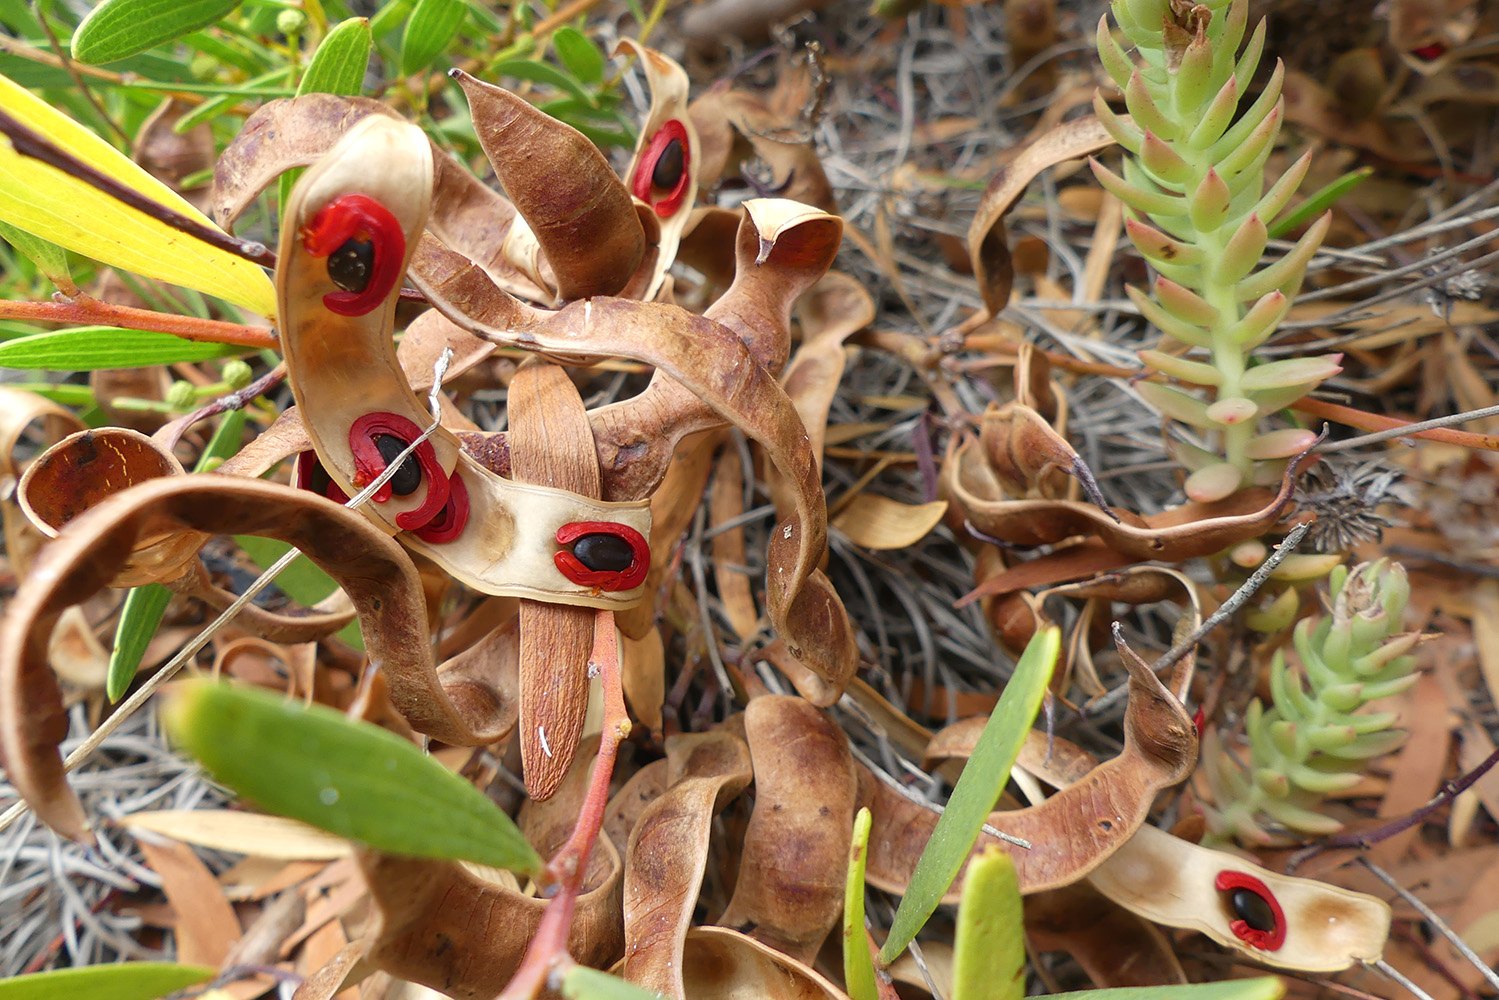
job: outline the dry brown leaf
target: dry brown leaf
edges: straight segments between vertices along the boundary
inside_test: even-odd
[[[625,958],[621,975],[634,984],[676,1000],[705,995],[686,991],[683,949],[706,865],[713,816],[750,783],[752,772],[748,749],[738,737],[723,731],[671,736],[667,741],[669,767],[667,791],[643,809],[630,835],[624,883]]]
[[[968,250],[974,273],[988,316],[998,315],[1008,304],[1013,281],[1013,269],[1004,218],[1030,184],[1042,171],[1059,163],[1091,154],[1113,145],[1114,141],[1096,118],[1089,116],[1059,125],[1036,139],[990,180],[968,232]]]
[[[149,838],[136,838],[147,865],[161,877],[163,893],[173,908],[178,961],[217,967],[222,964],[243,932],[233,909],[212,874],[188,845],[179,843],[157,843]]]
[[[908,504],[877,494],[859,493],[833,519],[831,524],[858,546],[877,551],[903,549],[915,544],[943,521],[949,502],[940,500],[922,504]]]
[[[68,410],[34,393],[0,386],[0,516],[3,520],[5,553],[13,569],[23,575],[46,536],[25,516],[18,505],[17,492],[24,465],[17,454],[17,447],[29,433],[35,433],[39,442],[48,447],[71,434],[84,429],[81,421]]]
[[[1024,898],[1025,933],[1036,951],[1063,951],[1077,961],[1098,988],[1167,986],[1189,982],[1170,941],[1157,927],[1108,900],[1084,881],[1058,889]]]
[[[709,523],[714,532],[711,542],[711,556],[716,587],[726,618],[741,642],[750,640],[759,630],[759,620],[746,568],[748,564],[743,526],[729,524],[744,513],[744,458],[738,448],[730,447],[722,450],[718,459],[709,498]]]
[[[794,960],[749,937],[721,927],[695,927],[687,933],[682,958],[682,976],[687,996],[695,999],[711,997],[717,1000],[848,1000],[847,995],[810,967]]]
[[[718,924],[735,929],[803,963],[811,964],[841,912],[857,792],[853,761],[843,729],[820,710],[796,697],[764,696],[751,700],[744,714],[745,733],[754,767],[755,804],[739,855],[739,877],[732,897]]]
[[[30,576],[12,602],[0,627],[0,744],[9,776],[42,820],[71,839],[88,840],[87,820],[65,777],[58,749],[68,727],[55,678],[46,663],[46,644],[58,615],[108,585],[138,546],[138,540],[176,532],[210,534],[259,534],[293,544],[340,583],[358,610],[369,656],[382,664],[395,707],[418,729],[451,744],[477,745],[495,740],[491,698],[475,698],[459,683],[450,698],[433,665],[422,588],[408,556],[365,517],[304,491],[263,481],[206,475],[151,480],[111,497],[76,519],[47,547],[41,560],[47,571]]]

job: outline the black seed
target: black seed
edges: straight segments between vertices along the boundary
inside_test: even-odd
[[[582,536],[573,543],[572,552],[584,566],[591,570],[599,571],[620,572],[627,570],[633,562],[634,554],[629,544],[624,540],[615,535],[603,533],[595,533]]]
[[[674,189],[682,177],[685,163],[684,150],[680,139],[674,137],[665,147],[657,159],[652,172],[652,183],[654,187],[666,190]]]
[[[1274,912],[1269,903],[1259,894],[1248,888],[1241,887],[1232,890],[1229,897],[1230,906],[1234,915],[1245,922],[1252,929],[1263,932],[1273,932],[1276,928]]]
[[[346,241],[329,256],[327,266],[329,277],[338,288],[358,294],[366,289],[372,276],[374,261],[374,247],[372,242],[353,238]]]
[[[320,462],[314,461],[311,465],[307,487],[310,491],[320,496],[327,496],[329,488],[332,484],[331,478],[326,469]]]
[[[406,458],[389,482],[392,492],[397,496],[408,496],[420,486],[422,475],[416,456],[412,454]],[[393,435],[381,434],[375,436],[374,441],[377,449],[388,466],[406,447],[408,443]]]

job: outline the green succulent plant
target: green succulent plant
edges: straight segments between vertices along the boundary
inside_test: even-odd
[[[1091,165],[1100,184],[1127,206],[1126,234],[1158,273],[1149,293],[1133,287],[1126,290],[1145,318],[1185,350],[1143,350],[1143,364],[1185,386],[1144,381],[1137,389],[1167,417],[1201,431],[1215,451],[1177,440],[1173,445],[1177,458],[1190,470],[1185,489],[1190,499],[1219,500],[1246,484],[1277,480],[1285,460],[1309,446],[1313,433],[1295,427],[1261,432],[1262,419],[1294,402],[1339,370],[1340,354],[1305,357],[1255,364],[1251,354],[1283,322],[1331,219],[1323,212],[1284,256],[1260,267],[1277,220],[1289,217],[1288,208],[1311,163],[1310,153],[1301,156],[1266,190],[1265,169],[1281,127],[1283,68],[1279,61],[1259,97],[1238,113],[1264,49],[1265,25],[1262,20],[1236,58],[1248,21],[1248,0],[1116,0],[1111,7],[1124,39],[1136,49],[1136,62],[1101,18],[1096,43],[1103,67],[1123,93],[1129,116],[1115,114],[1098,93],[1093,106],[1101,123],[1125,151],[1122,176],[1094,160]]]
[[[1381,560],[1354,567],[1339,566],[1330,575],[1326,614],[1304,619],[1295,628],[1293,643],[1301,669],[1293,672],[1283,651],[1275,653],[1268,678],[1274,704],[1267,708],[1257,698],[1249,705],[1245,721],[1249,760],[1247,764],[1227,752],[1215,730],[1204,734],[1202,768],[1215,803],[1206,810],[1209,840],[1237,839],[1248,844],[1281,843],[1296,834],[1325,835],[1337,832],[1342,824],[1319,809],[1324,796],[1350,788],[1360,780],[1365,761],[1396,749],[1405,738],[1394,713],[1362,711],[1370,702],[1402,692],[1416,682],[1414,648],[1421,634],[1401,631],[1401,619],[1411,591],[1401,564]]]

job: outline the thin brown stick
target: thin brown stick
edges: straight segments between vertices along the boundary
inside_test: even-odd
[[[603,718],[600,746],[591,771],[587,792],[572,834],[546,865],[546,875],[557,888],[521,963],[499,1000],[529,1000],[537,995],[555,972],[562,972],[571,961],[566,948],[574,912],[591,855],[601,829],[619,745],[628,736],[631,727],[623,698],[617,634],[613,612],[602,608],[595,614],[594,645],[588,661],[590,674],[597,672],[603,691]]]
[[[117,326],[122,328],[169,333],[193,341],[219,343],[258,349],[279,350],[279,341],[272,331],[240,324],[158,312],[146,309],[112,304],[80,294],[69,301],[33,302],[0,300],[0,319],[50,323]]]

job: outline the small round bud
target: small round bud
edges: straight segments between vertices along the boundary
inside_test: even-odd
[[[307,23],[307,17],[305,13],[299,10],[287,9],[282,11],[277,15],[276,24],[277,29],[282,35],[291,36],[300,33]]]
[[[200,81],[207,80],[213,77],[219,68],[219,63],[215,58],[204,53],[198,53],[191,58],[189,65],[189,72],[194,79]]]
[[[188,382],[179,380],[173,383],[167,392],[165,400],[173,410],[184,411],[192,409],[197,403],[197,388]]]
[[[225,384],[232,390],[238,390],[247,386],[253,378],[253,372],[249,364],[239,359],[232,359],[225,364],[222,370],[222,378]]]

